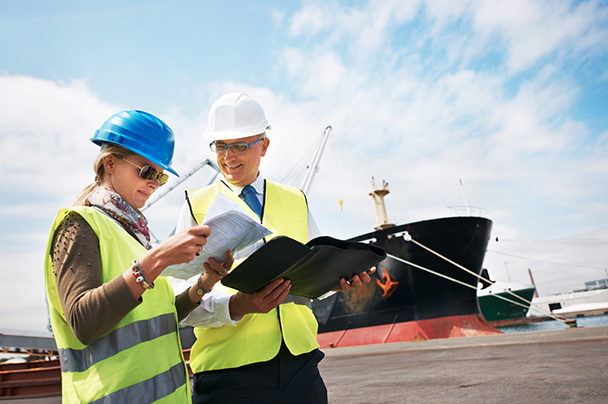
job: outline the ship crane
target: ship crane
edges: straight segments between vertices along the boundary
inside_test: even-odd
[[[208,183],[208,185],[213,184],[221,171],[217,165],[212,161],[208,159],[205,159],[190,169],[187,173],[182,175],[178,180],[162,188],[162,191],[154,194],[153,199],[145,206],[141,210],[142,212],[150,207],[161,199],[202,168],[208,166],[215,170],[215,174]],[[311,164],[307,168],[307,172],[300,188],[306,193],[311,186],[314,175],[318,170],[321,157],[332,127],[331,126],[327,126],[322,137],[321,142],[314,155]],[[159,241],[151,231],[151,235],[158,243]],[[174,234],[175,230],[170,234]]]
[[[300,188],[306,195],[310,187],[315,174],[319,169],[319,162],[321,157],[323,153],[324,148],[332,128],[331,126],[327,126],[324,132],[321,142],[314,155],[311,164],[307,167],[307,171],[304,179],[300,187]]]

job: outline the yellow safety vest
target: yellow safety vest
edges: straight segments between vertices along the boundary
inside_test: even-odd
[[[195,328],[194,332],[197,339],[191,350],[190,365],[195,373],[212,370],[232,368],[270,360],[279,352],[282,340],[293,355],[298,355],[310,352],[318,348],[317,337],[318,324],[310,306],[310,299],[289,295],[287,299],[278,307],[265,314],[261,313],[246,314],[235,326],[224,326],[217,328]],[[304,243],[308,241],[308,208],[304,194],[298,189],[271,182],[266,180],[262,219],[262,223],[274,233],[267,239],[279,236],[287,236]],[[186,192],[193,217],[198,223],[202,223],[205,213],[217,194],[221,192],[241,204],[251,216],[257,217],[253,211],[225,184],[221,182],[207,187]],[[237,292],[218,283],[214,289],[227,293]]]
[[[58,295],[51,254],[51,250],[55,232],[70,211],[75,211],[86,220],[98,236],[104,284],[119,276],[131,265],[132,261],[145,253],[146,249],[124,230],[122,226],[97,209],[89,207],[75,207],[68,210],[64,209],[57,214],[48,239],[45,257],[45,279],[51,322],[61,362],[62,378],[62,398],[64,403],[191,403],[188,375],[179,337],[174,293],[169,281],[163,277],[156,278],[154,289],[147,290],[142,297],[143,302],[118,323],[112,330],[89,345],[82,344],[72,332],[65,318]]]

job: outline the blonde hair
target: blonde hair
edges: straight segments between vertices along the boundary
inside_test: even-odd
[[[89,194],[95,190],[101,183],[105,174],[103,159],[108,156],[113,155],[117,158],[124,159],[137,154],[132,151],[115,144],[104,142],[99,153],[94,161],[93,167],[95,174],[95,181],[84,188],[78,193],[76,198],[72,205],[73,206],[85,206]]]

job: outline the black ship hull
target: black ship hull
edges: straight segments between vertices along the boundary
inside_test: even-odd
[[[351,241],[370,242],[385,249],[389,256],[379,264],[371,282],[360,289],[346,293],[338,293],[326,299],[313,301],[313,310],[319,323],[319,343],[335,347],[338,337],[342,342],[339,346],[417,339],[428,339],[499,332],[487,324],[481,314],[477,298],[477,285],[491,231],[492,221],[479,217],[449,217],[401,225],[355,237]],[[408,234],[413,240],[444,257],[440,257],[407,239]],[[446,260],[451,260],[473,272],[469,273]],[[419,266],[435,272],[431,274]],[[380,340],[378,333],[384,334]],[[459,331],[458,327],[467,328]]]

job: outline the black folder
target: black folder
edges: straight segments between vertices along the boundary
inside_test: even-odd
[[[222,284],[245,293],[251,293],[277,279],[282,278],[290,279],[292,284],[290,294],[302,296],[313,299],[317,298],[339,286],[341,277],[349,280],[355,275],[366,271],[386,258],[386,252],[380,247],[365,243],[345,241],[326,236],[318,237],[304,244],[288,237],[281,236],[274,238],[252,254],[221,280]]]

